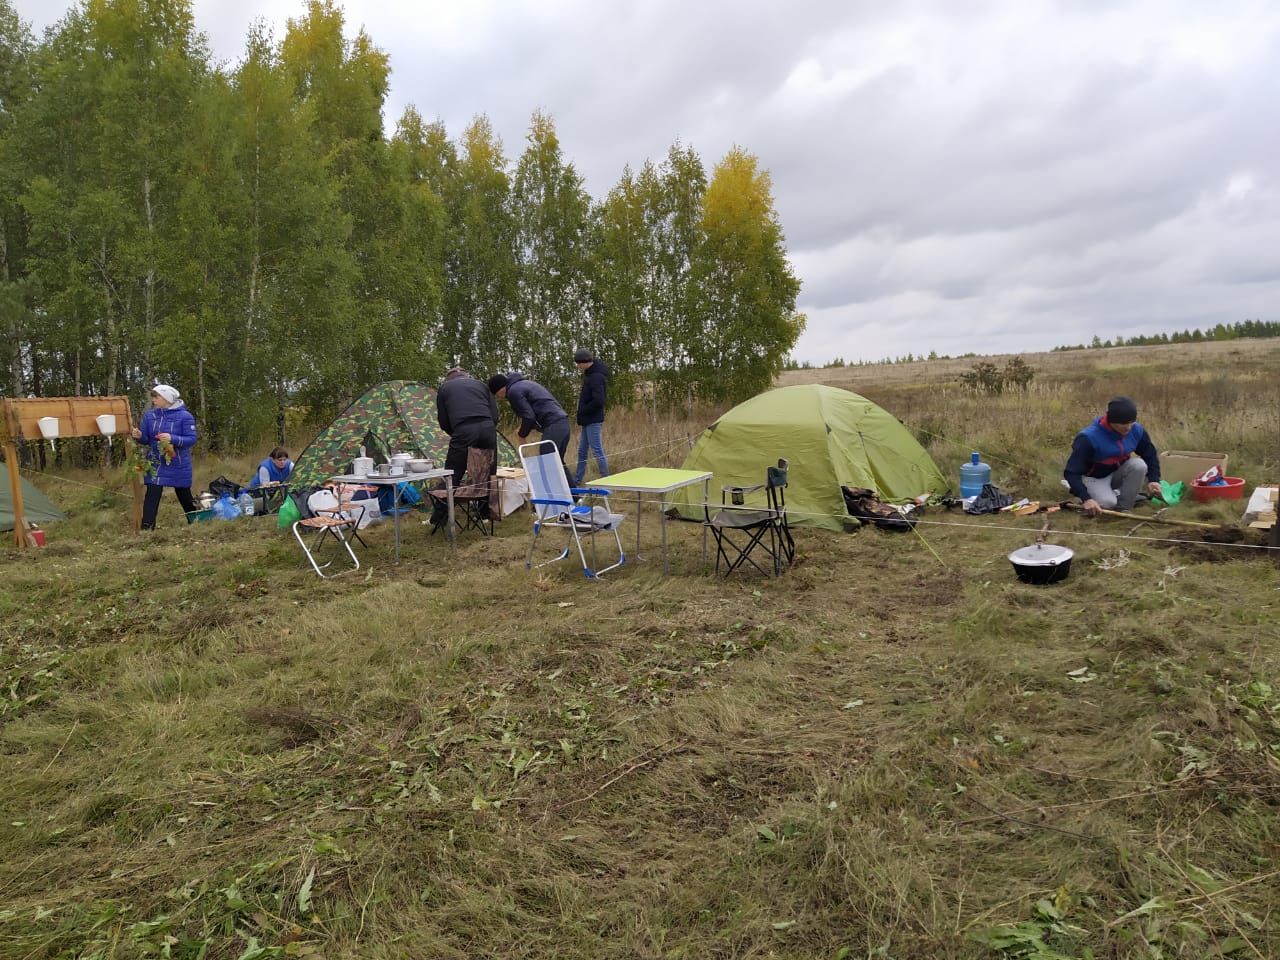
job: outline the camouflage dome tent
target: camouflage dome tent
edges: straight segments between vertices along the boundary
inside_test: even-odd
[[[307,446],[297,460],[290,483],[293,488],[316,486],[347,470],[352,460],[359,456],[361,446],[377,461],[386,461],[392,453],[406,452],[444,464],[450,437],[438,428],[434,388],[420,381],[398,380],[380,383],[369,390],[349,406]],[[498,465],[517,465],[518,457],[510,442],[498,432]]]

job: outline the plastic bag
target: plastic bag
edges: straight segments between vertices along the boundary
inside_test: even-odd
[[[389,486],[381,486],[377,495],[380,512],[388,516],[393,513],[393,507],[398,499],[399,511],[402,513],[422,503],[422,495],[410,484],[401,482],[396,485],[395,491]]]
[[[239,506],[234,502],[229,494],[224,494],[216,500],[211,509],[215,517],[224,520],[231,520],[239,517],[241,513]]]
[[[1014,502],[1013,497],[1003,493],[995,486],[991,484],[985,484],[978,495],[964,507],[966,513],[978,515],[997,512]]]
[[[237,496],[242,488],[237,484],[224,476],[220,476],[210,481],[208,487],[209,491],[215,498],[219,498],[224,495]]]
[[[1185,494],[1186,490],[1186,486],[1184,482],[1180,481],[1172,483],[1162,480],[1160,482],[1161,492],[1157,497],[1167,506],[1174,506],[1179,503]]]
[[[301,514],[297,505],[292,497],[287,497],[277,513],[277,528],[281,530],[287,530],[296,522],[301,519]]]
[[[1194,479],[1193,483],[1200,486],[1213,485],[1221,485],[1225,484],[1225,475],[1220,465],[1216,464],[1203,472]]]

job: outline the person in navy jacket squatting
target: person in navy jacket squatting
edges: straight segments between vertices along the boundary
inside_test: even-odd
[[[1131,510],[1145,483],[1149,492],[1159,494],[1161,490],[1159,457],[1153,442],[1137,419],[1137,406],[1129,397],[1118,397],[1109,401],[1106,412],[1077,434],[1063,475],[1071,490],[1083,503],[1083,509],[1089,516],[1097,516],[1103,509]]]
[[[140,425],[132,430],[134,441],[148,447],[147,456],[154,469],[145,476],[146,490],[143,507],[142,530],[154,529],[158,510],[164,488],[172,487],[184,511],[189,513],[199,509],[191,492],[192,478],[191,450],[197,439],[195,421],[174,387],[158,383],[150,393],[152,407],[143,414]]]

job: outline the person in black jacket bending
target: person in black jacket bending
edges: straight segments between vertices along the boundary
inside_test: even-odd
[[[451,437],[444,466],[453,472],[454,486],[459,483],[467,467],[468,449],[473,447],[495,451],[494,463],[496,468],[497,433],[496,426],[498,411],[496,400],[483,382],[472,377],[459,366],[448,371],[437,392],[437,417],[441,429]],[[437,500],[433,510],[432,523],[443,524],[448,509]]]
[[[573,477],[573,486],[580,487],[584,481],[587,467],[589,450],[594,457],[601,476],[608,476],[609,470],[602,442],[602,428],[605,418],[606,396],[606,383],[609,373],[605,364],[586,349],[578,349],[574,356],[575,365],[583,376],[576,417],[580,429],[576,470]]]

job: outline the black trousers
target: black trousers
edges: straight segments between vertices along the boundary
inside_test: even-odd
[[[155,529],[156,518],[165,487],[157,485],[147,484],[145,492],[141,529],[148,530]],[[173,487],[178,500],[184,511],[189,513],[199,509],[198,505],[193,496],[190,487],[179,488]]]
[[[451,434],[444,467],[452,471],[452,483],[455,488],[460,484],[466,469],[469,449],[474,448],[497,450],[497,438],[496,425],[491,421],[477,420],[456,425],[454,433]],[[447,505],[437,500],[433,505],[432,523],[438,525],[444,523],[447,516]],[[493,466],[496,472],[496,456]]]
[[[541,439],[553,442],[558,449],[569,487],[574,488],[573,475],[565,463],[565,459],[568,452],[570,435],[570,425],[567,418],[552,422],[541,429]]]

